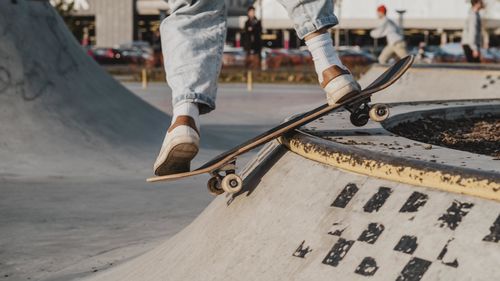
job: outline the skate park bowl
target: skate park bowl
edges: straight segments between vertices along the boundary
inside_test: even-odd
[[[469,101],[465,102],[400,104],[391,108],[393,116],[383,124],[372,123],[362,128],[353,128],[346,112],[334,112],[282,137],[278,143],[268,144],[245,170],[244,190],[238,194],[218,196],[192,224],[156,249],[88,280],[329,280],[333,278],[341,280],[497,280],[500,276],[500,271],[496,265],[500,254],[500,167],[494,157],[427,144],[396,135],[388,131],[400,124],[429,117],[453,120],[457,115],[461,118],[499,118],[500,101]]]
[[[391,117],[382,123],[371,122],[363,128],[352,127],[346,111],[333,112],[266,145],[243,169],[244,189],[235,195],[219,195],[186,227],[145,252],[135,251],[116,252],[108,243],[120,236],[129,244],[142,242],[127,237],[131,232],[159,228],[170,236],[163,220],[150,220],[154,210],[145,198],[133,197],[145,211],[131,226],[122,226],[121,217],[133,215],[128,197],[136,185],[165,200],[160,203],[169,206],[168,212],[159,215],[179,219],[185,204],[203,204],[188,191],[208,192],[199,186],[172,191],[144,183],[170,118],[130,92],[104,72],[83,51],[46,1],[0,1],[0,160],[0,185],[4,193],[0,200],[2,239],[0,251],[17,255],[54,245],[65,251],[79,250],[84,259],[50,259],[54,252],[46,250],[43,280],[332,280],[500,280],[500,167],[495,150],[467,151],[455,146],[452,136],[427,142],[420,139],[430,130],[439,136],[449,126],[454,128],[470,124],[461,120],[487,120],[486,125],[497,124],[500,113],[500,69],[495,67],[451,66],[415,66],[394,85],[374,97],[374,101],[390,103]],[[101,213],[111,213],[109,221],[99,222],[114,230],[109,234],[82,232]],[[41,208],[26,208],[18,194],[31,192],[46,188],[47,195],[31,200],[48,203]],[[76,197],[90,196],[111,198],[103,203],[71,206],[72,188],[81,192]],[[8,261],[0,261],[0,268],[24,270],[26,264],[39,260],[19,261],[9,255]],[[70,212],[48,235],[42,229],[58,213]],[[360,81],[364,86],[383,71],[385,66],[374,66]],[[88,216],[79,217],[77,210],[103,209]],[[21,209],[21,219],[12,223],[13,209]],[[43,233],[30,244],[26,232]],[[34,247],[23,246],[12,250],[10,244],[19,245],[17,238]],[[31,215],[38,212],[43,215],[39,224]],[[209,131],[204,136],[223,142]],[[193,181],[166,184],[187,185],[201,181]],[[22,280],[12,276],[2,275],[5,280]],[[459,134],[475,136],[470,132],[465,128]],[[63,267],[64,275],[53,275]]]

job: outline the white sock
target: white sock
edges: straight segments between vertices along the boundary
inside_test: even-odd
[[[199,108],[197,103],[189,102],[186,101],[178,104],[173,108],[173,112],[172,123],[173,124],[178,116],[186,115],[191,117],[194,119],[196,126],[198,129],[200,128],[199,123]]]
[[[331,34],[327,32],[320,35],[316,36],[309,40],[304,41],[308,47],[309,51],[311,52],[315,67],[320,83],[322,82],[323,78],[322,74],[324,70],[333,65],[336,65],[344,69],[347,69],[342,63],[333,45]]]

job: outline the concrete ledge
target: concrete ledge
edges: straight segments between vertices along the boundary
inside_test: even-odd
[[[413,111],[406,113],[399,114],[395,116],[390,118],[383,123],[384,128],[391,128],[397,125],[402,122],[410,122],[415,121],[419,119],[438,118],[446,120],[453,120],[461,118],[475,118],[496,117],[500,116],[500,109],[498,104],[493,104],[489,105],[484,105],[476,106],[476,105],[452,107],[448,108],[430,109],[417,111]]]
[[[378,178],[451,192],[474,196],[491,200],[500,201],[500,177],[497,172],[437,163],[408,157],[398,157],[392,154],[371,150],[357,146],[343,144],[333,141],[327,140],[309,133],[304,130],[297,130],[280,138],[280,142],[290,150],[308,159],[353,172]],[[401,114],[389,119],[387,123],[391,125],[426,115],[450,117],[463,110],[468,111],[467,115],[479,115],[495,112],[490,110],[496,105],[478,107],[450,108],[426,111],[425,110]]]

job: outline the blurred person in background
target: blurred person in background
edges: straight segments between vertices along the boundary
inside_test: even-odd
[[[218,77],[220,72],[227,27],[226,16],[226,5],[224,0],[168,0],[172,14],[163,20],[160,28],[165,69],[168,83],[172,90],[173,117],[160,151],[153,167],[154,173],[159,176],[190,171],[191,160],[198,154],[200,139],[200,115],[208,113],[215,109]],[[327,102],[332,105],[339,103],[339,101],[350,98],[360,93],[360,87],[346,66],[342,63],[334,46],[329,29],[339,23],[334,13],[333,0],[315,0],[303,1],[277,0],[284,6],[293,22],[299,38],[304,40],[312,56],[320,87],[324,90]]]
[[[425,42],[420,42],[418,48],[416,59],[420,61],[424,61],[426,59],[425,50],[426,45]]]
[[[248,9],[247,14],[248,18],[246,22],[245,22],[242,39],[243,46],[246,53],[246,62],[247,66],[260,65],[261,53],[262,45],[261,36],[262,30],[261,21],[256,18],[255,13],[255,9],[252,5]],[[258,62],[252,63],[253,58],[257,58]]]
[[[416,57],[415,59],[419,62],[422,63],[432,63],[432,59],[429,57],[428,56],[426,52],[427,44],[424,42],[420,42],[418,46]]]
[[[392,20],[387,17],[387,9],[383,4],[377,8],[377,15],[381,22],[379,26],[371,31],[370,34],[371,37],[376,39],[385,37],[387,40],[387,45],[382,51],[378,59],[380,63],[384,64],[388,62],[391,57],[396,56],[400,59],[408,55],[407,48],[401,28]]]
[[[466,19],[461,42],[467,62],[472,63],[480,63],[480,51],[482,40],[482,33],[481,35],[482,27],[481,18],[479,13],[485,6],[483,0],[471,0],[471,8]]]

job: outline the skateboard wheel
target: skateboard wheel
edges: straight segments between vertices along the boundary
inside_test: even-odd
[[[207,183],[207,187],[209,191],[209,193],[215,196],[217,196],[223,193],[224,193],[224,191],[221,187],[220,179],[216,177],[212,177]]]
[[[234,174],[228,174],[222,179],[221,186],[224,191],[228,193],[234,193],[239,192],[242,188],[243,184],[242,180],[238,175]]]
[[[357,127],[361,127],[367,124],[369,119],[370,118],[368,114],[361,112],[359,113],[352,113],[350,116],[350,120],[353,125]]]
[[[387,105],[383,104],[377,104],[373,106],[372,106],[369,111],[369,116],[372,120],[377,122],[381,122],[387,119],[389,115],[389,109]]]

